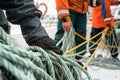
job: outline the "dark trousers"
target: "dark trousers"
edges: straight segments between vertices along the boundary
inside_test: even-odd
[[[76,12],[72,10],[68,11],[70,12],[70,17],[74,28],[76,32],[84,37],[86,37],[86,25],[87,21],[86,16],[86,12],[85,14],[81,14]],[[57,43],[63,36],[64,35],[64,31],[62,27],[62,22],[59,18],[58,21],[57,32],[56,32],[54,41]],[[81,38],[76,35],[75,38],[76,45],[78,45],[84,42],[85,40]],[[84,44],[84,45],[76,49],[76,52],[80,52],[86,49],[86,44]],[[77,59],[80,59],[82,57],[76,56]],[[85,53],[85,52],[81,54],[82,55],[86,54]]]
[[[113,33],[110,35],[105,37],[107,45],[110,46],[117,46],[118,44],[117,38],[116,35],[114,28],[113,29]],[[104,28],[92,28],[91,33],[91,37],[92,37],[104,30]],[[109,48],[110,52],[111,52],[111,56],[115,58],[118,56],[118,49],[115,47],[111,47],[113,48]],[[102,34],[96,37],[91,41],[95,42],[98,41],[100,39]],[[91,48],[93,49],[97,47],[97,44],[92,47]],[[90,50],[91,55],[95,50]],[[90,43],[90,46],[94,44]]]
[[[48,35],[45,30],[41,24],[39,19],[42,13],[35,7],[33,0],[0,0],[0,8],[6,10],[7,15],[8,19],[11,23],[18,24],[22,27],[21,28],[23,36],[28,44],[40,38],[47,37],[48,37]]]

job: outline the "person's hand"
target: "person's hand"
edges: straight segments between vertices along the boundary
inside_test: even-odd
[[[113,27],[112,26],[108,26],[107,25],[108,29],[106,33],[106,36],[110,36],[113,32]]]
[[[63,51],[58,47],[56,45],[52,39],[48,37],[44,37],[46,38],[43,38],[36,40],[31,43],[28,44],[31,46],[38,46],[46,50],[50,50],[56,53],[56,54],[63,55]]]
[[[61,19],[62,21],[62,25],[63,29],[67,32],[69,32],[72,25],[72,23],[70,17],[71,16],[66,16]]]
[[[62,25],[63,29],[67,32],[69,32],[72,25],[72,22],[70,21],[68,22],[62,22]]]

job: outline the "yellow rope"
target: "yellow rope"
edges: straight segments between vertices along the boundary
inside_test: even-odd
[[[95,55],[97,51],[100,47],[101,46],[104,39],[104,37],[106,34],[109,28],[107,26],[104,30],[94,36],[87,40],[87,39],[76,32],[75,33],[77,36],[85,40],[86,40],[86,41],[76,46],[65,52],[64,51],[64,55],[66,55],[72,51],[78,48],[88,42],[94,43],[96,43],[91,40],[98,36],[102,34],[102,38],[98,44],[98,45],[95,50],[94,52],[87,61],[84,65],[83,68],[86,68],[91,61]],[[117,47],[118,48],[120,46],[113,46],[103,45],[106,47],[112,48],[113,47]]]
[[[77,36],[85,40],[86,40],[86,41],[76,46],[65,52],[64,51],[64,55],[66,55],[72,51],[78,48],[88,42],[95,43],[95,42],[91,40],[102,34],[102,37],[99,43],[98,44],[98,45],[93,53],[84,65],[83,68],[86,68],[91,61],[95,55],[97,51],[100,47],[101,46],[105,36],[109,28],[107,26],[104,30],[94,36],[87,40],[87,39],[76,32],[75,33]],[[113,46],[103,45],[106,47],[113,48],[111,47],[116,47],[118,46]]]
[[[86,68],[93,58],[97,51],[101,45],[102,41],[104,40],[103,36],[105,36],[107,29],[108,30],[107,26],[104,30],[105,33],[103,35],[102,33],[102,38],[100,42],[99,41],[98,45],[93,53],[84,65],[83,68]]]
[[[87,40],[87,39],[79,34],[80,33],[75,32],[76,35],[81,38],[85,40]]]
[[[103,33],[103,31],[101,31],[101,32],[89,39],[78,45],[72,48],[65,52],[64,51],[64,55],[66,55],[71,52],[80,47],[86,43],[90,41],[99,35]],[[80,36],[80,35],[79,34],[79,36]],[[81,36],[81,38],[82,38],[82,37]],[[83,39],[84,39],[84,38],[83,37]]]
[[[103,46],[110,48],[120,48],[120,46],[110,46],[103,44]],[[87,40],[87,39],[76,32],[75,33],[76,35],[81,38],[85,40]],[[95,42],[91,40],[92,41],[88,41],[91,42],[93,45]],[[108,34],[107,33],[107,35],[108,35]],[[96,37],[97,37],[97,36],[96,35]]]

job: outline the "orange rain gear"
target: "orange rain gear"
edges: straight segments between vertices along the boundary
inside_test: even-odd
[[[70,9],[79,13],[85,13],[89,10],[88,9],[89,0],[56,0],[56,9],[58,13],[58,15],[60,19],[71,14],[69,14],[69,9]]]
[[[114,26],[114,20],[111,12],[110,5],[118,4],[118,0],[103,0],[102,4],[99,6],[93,8],[92,11],[92,27],[95,28],[105,28],[107,25]],[[104,8],[101,7],[104,6]],[[102,13],[102,11],[103,11],[103,12]]]

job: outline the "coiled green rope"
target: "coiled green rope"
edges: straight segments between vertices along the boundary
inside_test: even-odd
[[[90,76],[87,71],[83,69],[81,65],[80,65],[76,62],[74,60],[62,55],[58,55],[55,53],[51,51],[46,51],[43,49],[39,47],[35,46],[31,47],[33,46],[27,47],[23,47],[16,42],[12,37],[7,34],[0,28],[0,80],[84,80],[83,73],[87,78],[88,80],[92,80]]]

